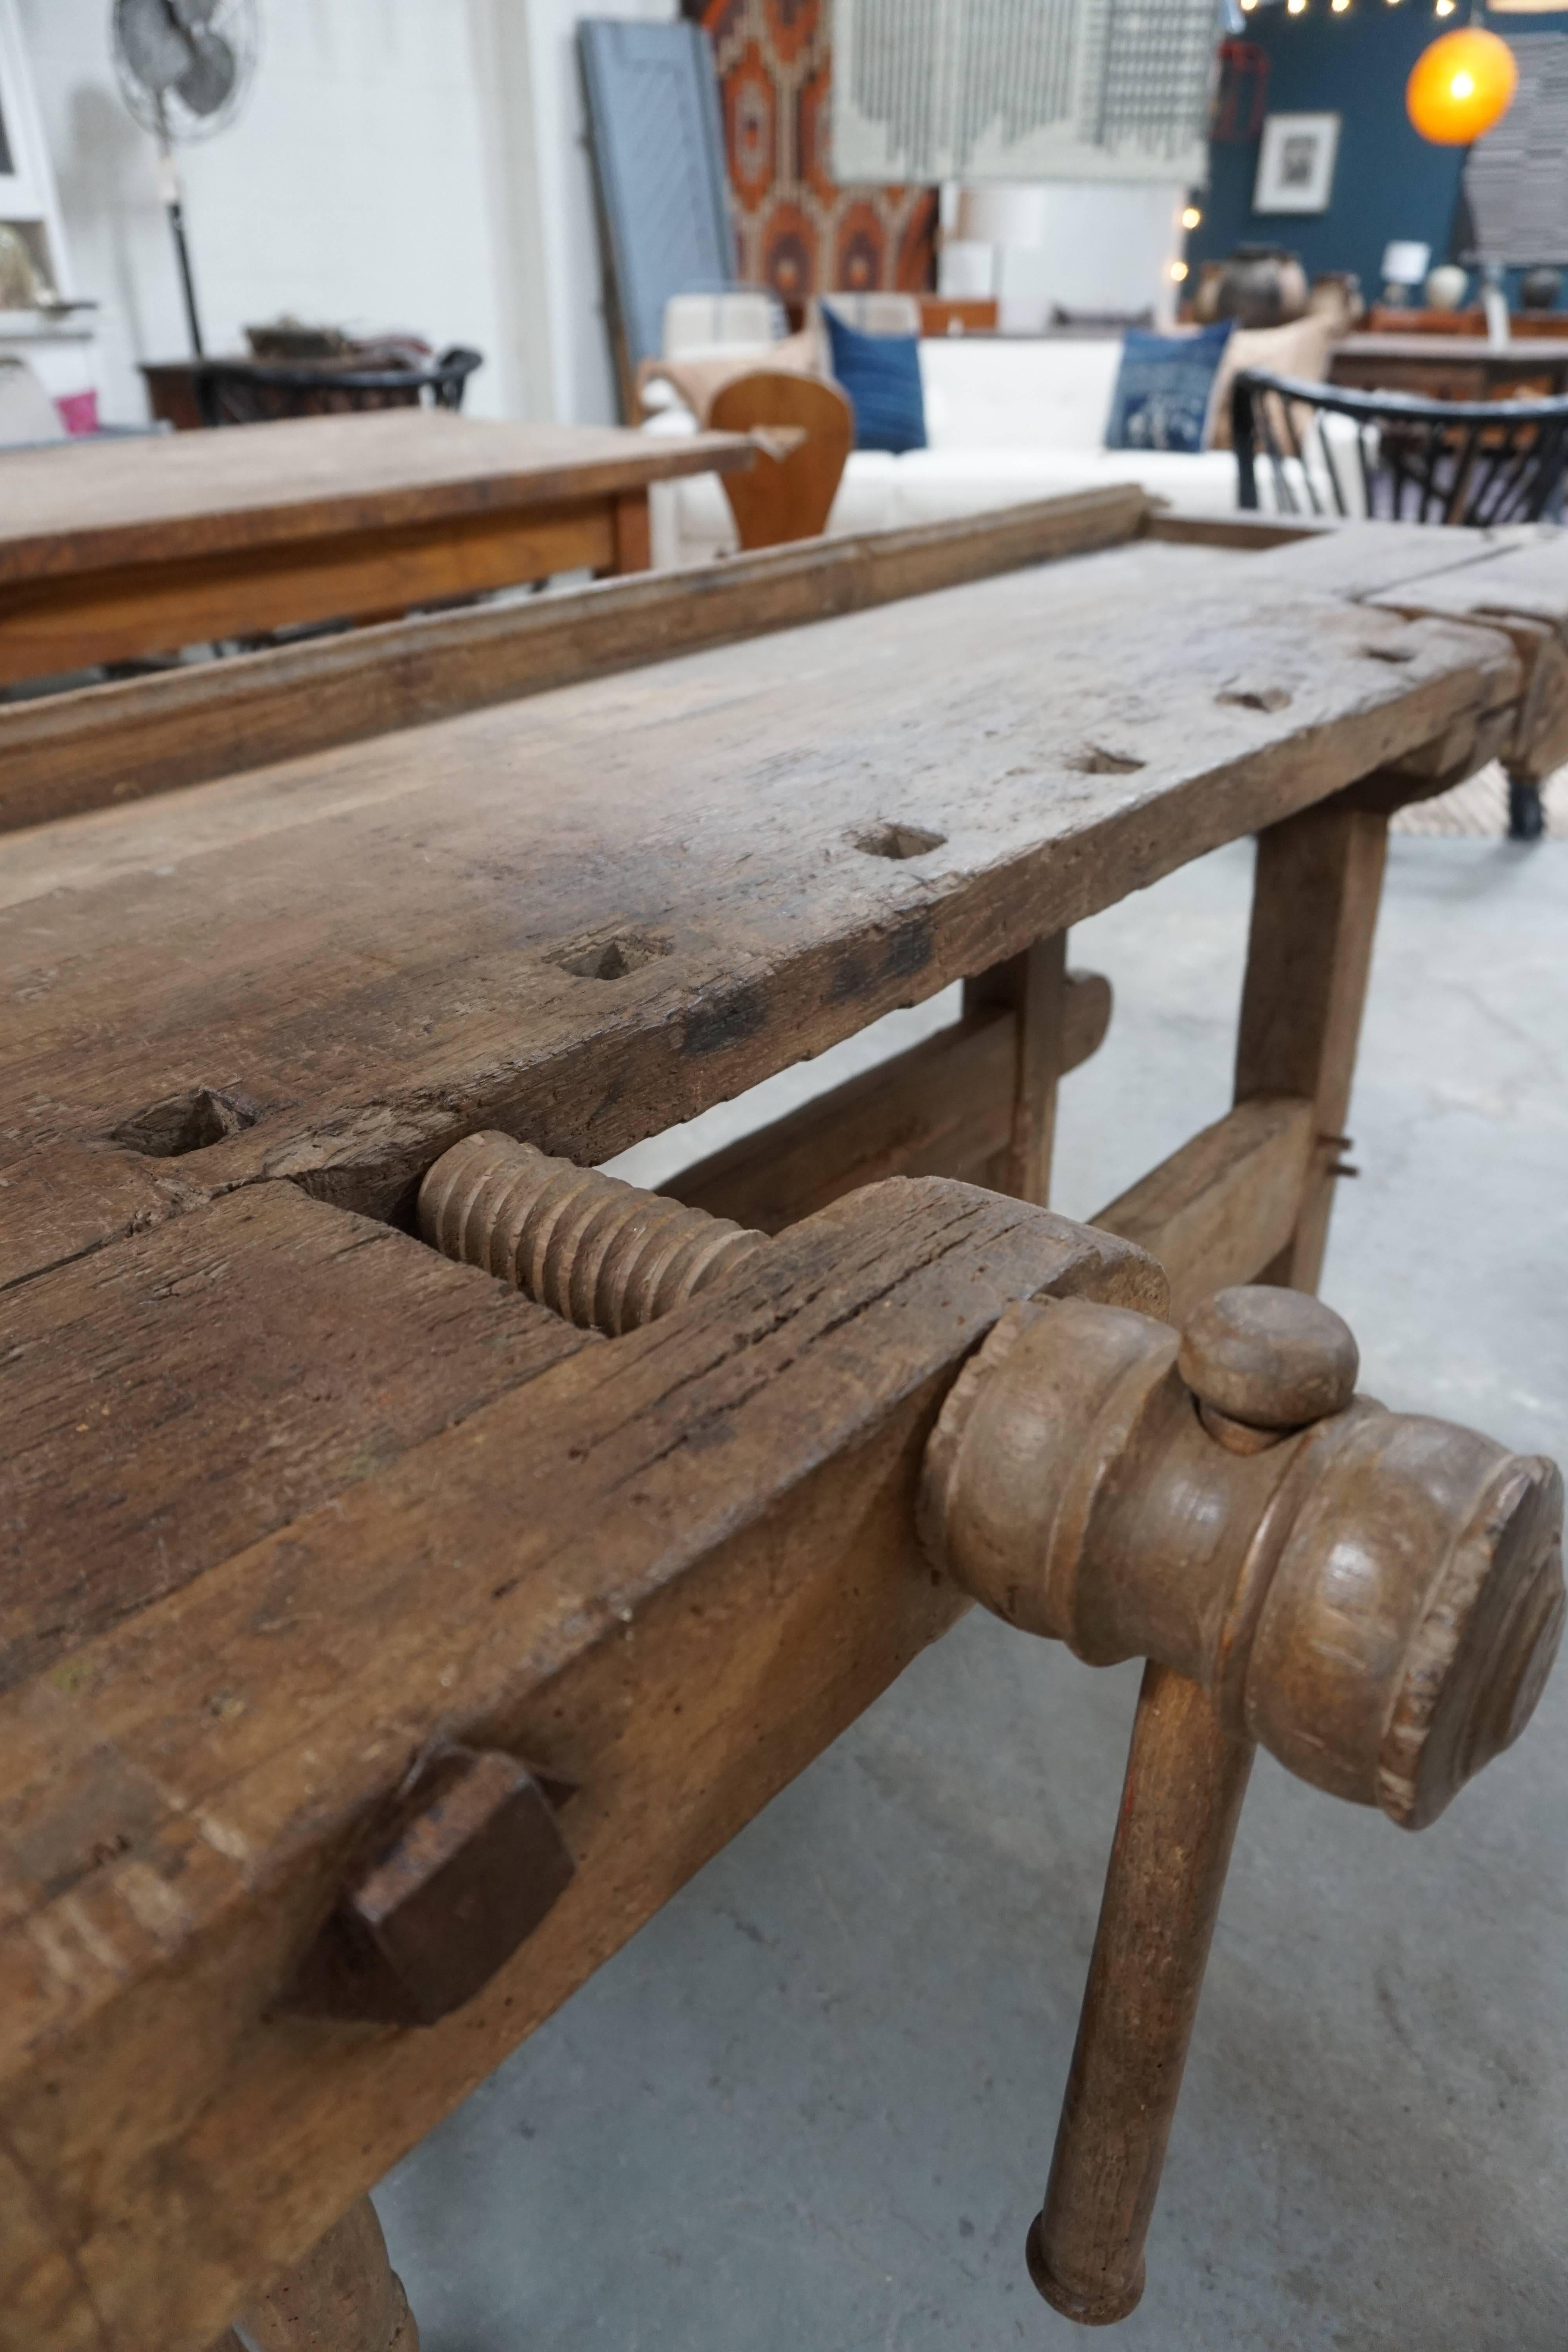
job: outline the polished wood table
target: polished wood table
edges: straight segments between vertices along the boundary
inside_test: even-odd
[[[744,437],[710,434],[668,439],[620,429],[489,422],[413,408],[279,422],[215,432],[0,453],[0,683],[64,675],[92,666],[314,622],[379,616],[577,569],[610,574],[646,569],[649,562],[648,485],[686,473],[745,467],[753,455]]]
[[[541,608],[388,625],[312,674],[236,664],[235,772],[215,774],[213,706],[110,687],[55,741],[80,811],[6,835],[0,874],[4,1513],[0,1525],[0,2347],[201,2352],[965,1609],[977,1580],[932,1528],[961,1530],[968,1411],[1006,1340],[1110,1332],[1122,1421],[1131,1358],[1169,1365],[1174,1318],[1226,1283],[1314,1286],[1338,1177],[1391,808],[1562,722],[1568,558],[1560,534],[1200,528],[1195,545],[1128,487],[927,530],[752,555],[689,581],[612,582]],[[1083,1227],[1046,1210],[1058,1085],[1104,1030],[1109,992],[1068,967],[1067,929],[1217,845],[1259,836],[1233,1108]],[[1147,1785],[1189,1806],[1142,1930],[1117,1862],[1106,1914],[1127,1950],[1183,1958],[1121,2146],[1165,2130],[1249,1748],[1181,1659],[1181,1596],[1118,1654],[1149,1654]],[[963,1011],[944,1031],[677,1181],[682,1211],[594,1188],[579,1171],[962,979]],[[1500,1528],[1528,1565],[1551,1518],[1546,1473],[1511,1470],[1510,1514],[1474,1504],[1478,1441],[1399,1428],[1458,1461],[1465,1587],[1423,1627],[1418,1698],[1450,1761],[1487,1750],[1436,1695]],[[1226,1493],[1300,1499],[1347,1431],[1200,1422],[1187,1397],[1168,1443]],[[1489,1738],[1530,1712],[1492,1697],[1487,1674],[1521,1619],[1498,1601],[1470,1678]],[[412,2343],[385,2276],[371,2278],[354,2352]],[[1099,2038],[1125,1958],[1093,1977],[1083,2116],[1105,2113]],[[1418,1724],[1379,1784],[1387,1811],[1426,1798]],[[685,1303],[642,1328],[649,1247]],[[113,807],[116,740],[142,744],[142,798]],[[1325,1658],[1363,1637],[1347,1566]],[[1226,1632],[1226,1659],[1258,1624],[1256,1591]],[[380,2242],[361,2211],[350,2231],[370,2277]],[[153,740],[186,785],[151,791]],[[1225,1525],[1186,1488],[1185,1530]],[[1429,1512],[1410,1557],[1444,1557]],[[285,2316],[260,2341],[318,2343]],[[1174,1769],[1205,1738],[1208,1781]],[[1131,1524],[1113,1592],[1136,1581]],[[1405,1654],[1378,1617],[1376,1658]]]
[[[1480,339],[1445,334],[1364,333],[1348,336],[1335,347],[1331,356],[1330,381],[1348,388],[1409,392],[1437,399],[1473,400],[1521,394],[1556,395],[1568,389],[1568,336],[1514,338],[1498,347]]]

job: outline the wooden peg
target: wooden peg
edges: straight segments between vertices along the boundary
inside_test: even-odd
[[[572,1879],[574,1865],[544,1783],[510,1755],[450,1747],[436,1750],[412,1776],[390,1818],[377,1826],[281,2005],[301,2013],[408,2025],[432,2025],[475,1996],[540,1923]]]

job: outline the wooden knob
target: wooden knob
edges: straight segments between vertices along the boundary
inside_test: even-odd
[[[1289,1432],[1342,1412],[1351,1403],[1359,1368],[1359,1349],[1351,1329],[1338,1315],[1313,1297],[1291,1289],[1259,1285],[1233,1287],[1217,1293],[1195,1310],[1183,1330],[1177,1363],[1183,1380],[1201,1402],[1229,1419],[1260,1429]]]
[[[1522,1731],[1544,1686],[1563,1630],[1563,1480],[1552,1463],[1514,1454],[1464,1429],[1426,1418],[1361,1410],[1338,1425],[1287,1534],[1260,1612],[1245,1675],[1245,1726],[1289,1769],[1331,1793],[1379,1807],[1401,1827],[1418,1829],[1436,1820],[1464,1784]]]
[[[476,1996],[536,1927],[574,1876],[574,1863],[550,1800],[566,1786],[543,1782],[509,1754],[447,1747],[429,1757],[406,1787],[396,1809],[369,1842],[281,2005],[302,2013],[407,2025],[431,2025]]]
[[[931,1553],[974,1597],[1020,1628],[1062,1639],[1092,1664],[1143,1654],[1209,1690],[1229,1734],[1257,1739],[1300,1778],[1415,1828],[1435,1820],[1460,1786],[1521,1730],[1542,1690],[1563,1625],[1562,1479],[1548,1461],[1517,1456],[1473,1432],[1352,1397],[1357,1350],[1341,1320],[1303,1296],[1258,1288],[1220,1294],[1183,1336],[1139,1314],[1077,1298],[1011,1308],[954,1386],[926,1452],[921,1521]],[[1202,1410],[1265,1433],[1265,1450],[1215,1442],[1192,1408],[1194,1379]],[[1291,1432],[1245,1421],[1236,1409],[1307,1423]]]

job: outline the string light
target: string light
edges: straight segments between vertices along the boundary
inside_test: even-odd
[[[1191,232],[1201,225],[1203,218],[1202,210],[1195,205],[1190,204],[1184,207],[1181,215],[1181,226]]]
[[[1333,13],[1346,13],[1350,7],[1351,0],[1331,0],[1331,8]]]
[[[1180,283],[1185,280],[1189,274],[1189,267],[1185,261],[1178,259],[1170,264],[1170,276],[1173,282]]]

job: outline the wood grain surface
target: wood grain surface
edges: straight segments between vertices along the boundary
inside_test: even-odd
[[[780,1238],[738,1276],[626,1339],[581,1349],[99,1636],[0,1701],[0,2347],[56,2352],[194,2352],[518,2042],[962,1611],[962,1596],[928,1569],[914,1537],[914,1491],[925,1436],[951,1379],[1011,1301],[1050,1292],[1159,1310],[1164,1282],[1129,1244],[969,1188],[921,1180],[865,1191]],[[499,1744],[577,1785],[563,1820],[578,1873],[548,1917],[483,1993],[442,2024],[417,2031],[338,2026],[279,2012],[274,2003],[324,1914],[363,1825],[433,1739]],[[171,1498],[171,1542],[207,1510],[188,1484]],[[358,1233],[338,1212],[306,1203],[319,1224]]]
[[[286,1184],[252,1188],[26,1286],[8,1301],[0,1378],[8,1502],[0,1530],[0,1688],[43,1670],[70,1648],[371,1473],[591,1341],[540,1307],[386,1227],[327,1211]]]
[[[395,1216],[438,1151],[481,1124],[595,1163],[950,982],[993,966],[1217,844],[1284,818],[1520,692],[1520,662],[1501,632],[1366,609],[1298,586],[1286,565],[1322,548],[1315,541],[1256,558],[1146,543],[953,589],[554,693],[13,841],[0,885],[0,969],[13,1005],[0,1080],[8,1198],[0,1279],[15,1279],[258,1178],[285,1176],[342,1205]],[[164,1097],[204,1087],[249,1099],[255,1123],[181,1158],[148,1159],[110,1140],[124,1122]]]
[[[957,520],[792,548],[642,579],[609,582],[533,602],[406,617],[331,636],[0,706],[0,829],[32,825],[312,752],[690,651],[1131,540],[1147,516],[1148,501],[1133,485],[1121,485]]]
[[[492,422],[427,409],[397,410],[286,420],[226,430],[0,453],[0,583],[25,587],[72,574],[349,535],[514,508],[554,505],[694,472],[749,465],[752,454],[742,439],[716,434],[666,438],[619,428]]]

